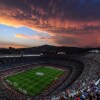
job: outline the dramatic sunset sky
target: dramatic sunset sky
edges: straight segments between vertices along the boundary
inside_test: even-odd
[[[46,44],[60,46],[65,46],[84,47],[96,47],[100,46],[100,0],[0,0],[0,47],[4,47],[6,48],[10,46],[17,48],[28,47],[37,46]]]

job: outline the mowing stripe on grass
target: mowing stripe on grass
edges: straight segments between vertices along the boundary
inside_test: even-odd
[[[21,89],[27,92],[27,94],[32,96],[35,95],[39,94],[44,89],[58,77],[60,77],[58,76],[64,73],[64,72],[65,71],[54,68],[50,67],[51,68],[47,67],[40,67],[36,68],[22,72],[15,74],[11,76],[5,77],[5,80],[7,80],[11,82],[13,84],[9,84],[14,88],[15,88],[15,89],[20,91],[20,89]],[[40,73],[40,75],[38,74],[36,73]]]

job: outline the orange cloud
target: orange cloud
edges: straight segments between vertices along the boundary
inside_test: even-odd
[[[24,48],[28,46],[26,46],[14,45],[0,45],[0,48],[7,48],[11,47],[16,48]]]
[[[47,32],[51,37],[49,38],[42,36],[39,35],[31,36],[23,34],[16,34],[15,36],[16,38],[27,39],[44,40],[57,44],[63,45],[67,45],[80,46],[84,47],[88,45],[89,46],[97,46],[97,37],[100,35],[98,34],[100,31],[100,16],[98,12],[95,12],[100,9],[93,9],[93,13],[91,10],[93,7],[87,2],[88,7],[92,8],[90,9],[86,7],[87,10],[79,9],[75,9],[74,10],[73,5],[77,7],[78,7],[76,1],[78,0],[66,0],[65,3],[60,0],[56,1],[52,0],[47,1],[40,3],[40,1],[36,0],[34,0],[30,2],[27,0],[15,0],[10,4],[8,0],[3,0],[1,1],[0,2],[0,23],[3,24],[11,26],[16,27],[26,26],[34,30],[36,30],[43,33],[41,34],[45,34],[42,32]],[[65,4],[65,7],[63,7],[63,4]],[[96,7],[99,8],[100,6]],[[70,3],[70,7],[69,5]],[[89,36],[89,40],[88,38]]]
[[[16,39],[17,38],[24,39],[31,39],[40,40],[45,39],[47,38],[39,35],[33,35],[29,36],[31,35],[19,34],[15,34]]]
[[[33,39],[33,36],[31,36],[23,34],[15,34],[16,39],[17,38],[26,39]]]
[[[23,45],[18,43],[14,43],[10,42],[0,41],[0,48],[7,48],[11,47],[18,48],[24,48],[29,46],[27,45]]]

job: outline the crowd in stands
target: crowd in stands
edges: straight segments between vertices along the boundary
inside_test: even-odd
[[[13,74],[24,70],[31,69],[33,66],[34,68],[37,67],[40,63],[42,66],[43,62],[45,65],[45,61],[40,62],[38,61],[39,62],[34,62],[31,64],[27,64],[30,62],[25,63],[27,62],[23,63],[21,64],[23,65],[17,66],[16,66],[12,64],[12,65],[15,66],[10,68],[9,66],[6,70],[6,68],[0,71],[1,77],[5,77],[5,76]],[[68,75],[68,69],[65,67],[60,67],[54,66],[57,68],[59,68],[63,70],[67,71],[64,75],[63,77],[62,75],[61,79],[60,77],[58,81],[57,79],[57,81],[54,86],[54,83],[53,85],[49,87],[50,88],[46,90],[46,92],[45,90],[41,96],[46,96],[46,95],[51,93],[53,90],[53,89],[58,87],[58,85],[60,85],[64,82],[62,81],[66,79]],[[8,97],[11,96],[11,99],[12,97],[14,99],[16,97],[16,94],[17,96],[18,94],[21,99],[22,98],[26,98],[24,97],[26,96],[20,95],[16,91],[15,95],[12,96],[10,95],[14,94],[12,92],[14,90],[9,89],[9,87],[8,87],[4,89],[2,93],[5,94],[7,93]],[[1,79],[2,82],[0,83],[4,83],[2,85],[6,85],[4,81]],[[37,99],[38,98],[42,98],[39,96],[35,97],[33,97]],[[13,64],[13,60],[11,60],[12,62]],[[14,63],[18,63],[16,62],[14,61]],[[35,67],[34,65],[35,63]],[[4,87],[6,86],[2,86]],[[48,62],[47,63],[48,65]],[[11,93],[10,91],[11,90]]]
[[[46,97],[45,95],[44,100],[100,100],[100,56],[98,55],[92,54],[88,54],[83,56],[79,55],[68,55],[64,57],[59,57],[54,56],[53,59],[48,57],[48,58],[43,59],[39,58],[38,60],[33,58],[28,57],[28,58],[13,59],[9,59],[9,61],[4,59],[4,63],[0,65],[1,69],[1,71],[7,69],[15,67],[22,66],[29,64],[35,63],[44,64],[51,64],[56,66],[57,65],[62,66],[66,68],[69,68],[70,70],[69,76],[64,80],[62,85],[59,86],[59,88],[55,88],[55,90],[51,92],[52,91],[48,91],[50,92],[50,96]],[[2,91],[5,91],[6,89],[4,86],[0,85],[0,88]],[[10,93],[10,91],[7,90],[7,94],[5,93],[5,98],[8,93],[9,95]],[[9,100],[15,100],[16,97],[15,95],[14,98]],[[0,97],[2,97],[2,92],[0,92]],[[19,67],[17,70],[20,71]],[[35,98],[32,100],[36,99],[39,97]],[[24,96],[25,99],[26,100],[26,97]],[[5,89],[3,90],[2,90],[3,88]],[[63,78],[65,78],[64,76]],[[57,59],[58,58],[60,59]],[[46,99],[47,98],[49,99]],[[1,87],[2,86],[2,88]]]
[[[63,92],[59,95],[64,95],[60,97],[62,98],[65,100],[100,100],[100,56],[98,55],[93,54],[93,55],[91,54],[90,56],[90,53],[88,57],[88,55],[84,55],[84,57],[81,57],[77,55],[73,55],[73,58],[72,56],[68,56],[69,59],[73,59],[73,60],[75,59],[79,61],[82,61],[84,64],[84,69],[82,73],[78,79],[71,85],[70,84],[69,88],[66,89],[66,91]],[[67,94],[69,92],[66,97],[66,92],[67,90]],[[64,99],[65,96],[66,99]],[[97,84],[98,82],[98,86]]]
[[[65,94],[60,96],[60,99],[63,100],[100,100],[100,80],[98,80],[98,84],[94,83],[89,84],[86,88],[82,90],[78,89],[76,90],[78,91],[73,93],[73,94],[68,91],[66,91],[66,96]]]

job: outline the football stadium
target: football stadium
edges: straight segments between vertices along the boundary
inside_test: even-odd
[[[78,53],[80,54],[69,54],[65,55],[53,54],[43,54],[39,56],[33,55],[22,55],[2,56],[0,59],[0,85],[0,98],[2,98],[1,100],[48,100],[62,100],[62,98],[65,100],[66,100],[72,96],[77,95],[79,95],[79,93],[83,93],[83,91],[90,91],[91,89],[91,85],[95,84],[93,85],[95,85],[96,92],[98,88],[99,90],[100,84],[99,85],[100,79],[100,58],[98,54],[88,53],[89,54],[84,53],[82,54]],[[87,89],[89,88],[90,90]]]
[[[100,100],[100,0],[0,0],[0,100]]]

